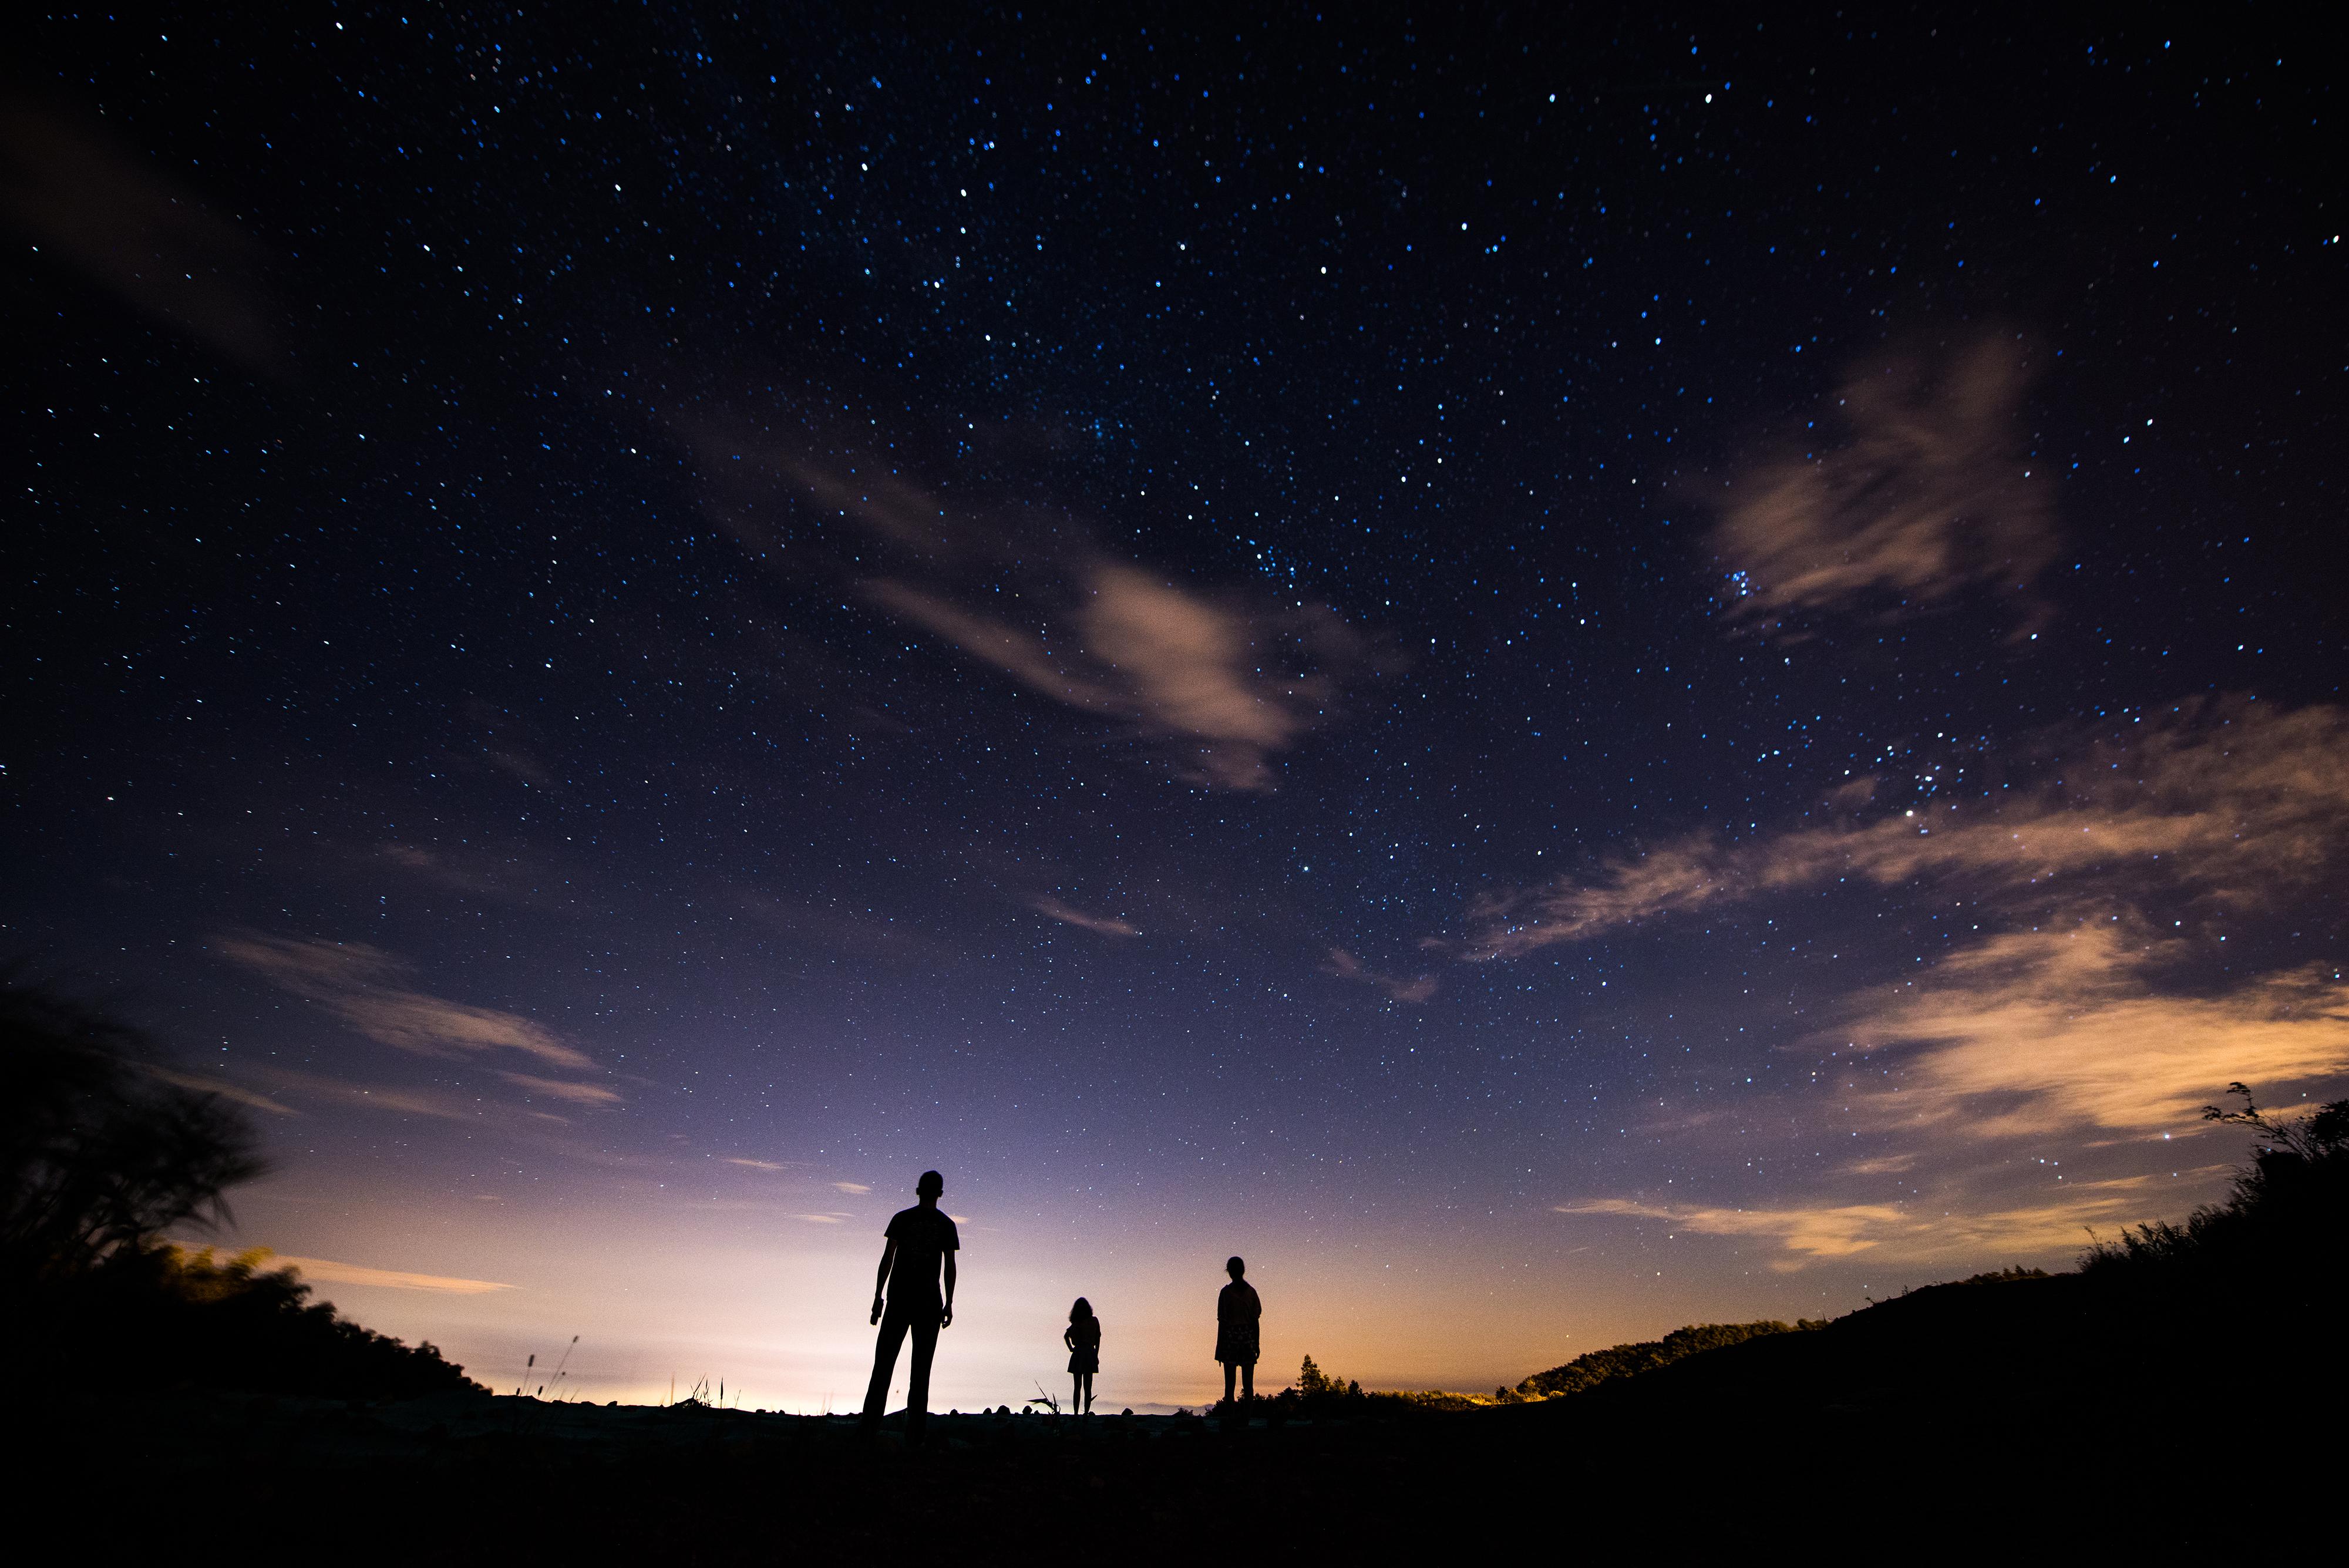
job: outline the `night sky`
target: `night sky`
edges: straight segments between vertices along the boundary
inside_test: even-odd
[[[707,1376],[769,1408],[854,1404],[881,1225],[936,1166],[966,1246],[935,1398],[968,1408],[1057,1386],[1071,1297],[1102,1314],[1103,1407],[1194,1404],[1211,1391],[1214,1294],[1237,1251],[1263,1294],[1269,1386],[1306,1355],[1367,1385],[1479,1388],[1690,1321],[1832,1315],[1906,1287],[2010,1264],[2066,1267],[2087,1237],[2213,1199],[2241,1144],[2198,1117],[2237,1078],[2279,1106],[2340,1094],[2349,1065],[2342,871],[2349,848],[2340,536],[2345,352],[2341,138],[2330,60],[2267,6],[2209,12],[2210,32],[2063,31],[2055,9],[1687,25],[1660,19],[1203,10],[319,6],[19,19],[0,115],[8,345],[0,950],[169,1041],[180,1075],[250,1105],[274,1161],[222,1241],[276,1249],[363,1323],[437,1344],[502,1392],[580,1335],[564,1386],[653,1398]]]

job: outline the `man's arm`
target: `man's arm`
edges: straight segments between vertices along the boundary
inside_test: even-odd
[[[884,1292],[895,1258],[897,1244],[895,1238],[886,1240],[876,1274],[875,1292],[871,1311],[871,1322],[878,1324],[884,1310]]]
[[[953,1314],[953,1304],[957,1281],[956,1251],[948,1251],[943,1254],[943,1274],[944,1305],[940,1327],[950,1325]]]

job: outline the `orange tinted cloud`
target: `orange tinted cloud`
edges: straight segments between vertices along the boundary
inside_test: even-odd
[[[815,464],[779,459],[776,465],[801,486],[819,509],[852,517],[905,548],[941,558],[957,556],[957,528],[936,495],[868,462],[862,473],[854,469],[837,474]],[[707,458],[723,458],[723,448],[745,445],[742,431],[727,440],[705,434],[699,443]],[[761,436],[751,434],[748,442],[754,450],[766,444]]]
[[[1436,992],[1439,983],[1433,975],[1423,975],[1405,980],[1365,968],[1354,955],[1343,949],[1331,948],[1328,961],[1322,967],[1323,972],[1340,978],[1371,985],[1381,991],[1392,1001],[1416,1004],[1429,1000]]]
[[[917,625],[961,649],[965,653],[1003,669],[1034,689],[1064,703],[1093,711],[1114,711],[1120,703],[1115,691],[1069,669],[1042,636],[962,609],[945,596],[903,583],[885,580],[868,586],[870,596],[889,612]]]
[[[454,1121],[479,1122],[492,1110],[480,1096],[347,1082],[318,1075],[280,1071],[274,1076],[282,1094],[306,1101],[326,1100],[351,1107]]]
[[[289,992],[328,1010],[363,1035],[399,1049],[429,1056],[452,1056],[503,1049],[520,1051],[554,1067],[590,1071],[595,1062],[539,1024],[518,1014],[471,1006],[410,990],[398,983],[407,968],[397,957],[368,945],[243,933],[216,940],[215,946],[222,954]]]
[[[273,1255],[265,1266],[273,1269],[289,1267],[297,1270],[305,1281],[313,1283],[364,1285],[456,1294],[481,1294],[517,1289],[507,1283],[379,1269],[320,1259],[295,1256]]]
[[[895,580],[874,581],[866,590],[882,607],[1013,675],[1033,690],[1070,706],[1124,721],[1172,747],[1186,777],[1235,791],[1267,791],[1275,786],[1270,759],[1296,743],[1317,722],[1338,689],[1335,673],[1278,669],[1298,664],[1291,644],[1312,643],[1334,669],[1350,661],[1358,648],[1352,634],[1327,612],[1268,609],[1261,616],[1158,579],[1131,566],[1097,560],[1081,566],[1058,636],[965,608],[945,594]]]
[[[1276,787],[1273,762],[1324,722],[1346,675],[1367,659],[1365,641],[1331,610],[1246,592],[1212,593],[1171,582],[1095,545],[1080,524],[1014,507],[977,508],[905,478],[895,458],[841,448],[821,460],[792,452],[758,421],[702,413],[678,427],[705,461],[713,514],[763,559],[780,556],[781,544],[757,509],[778,491],[826,522],[843,519],[864,531],[853,552],[834,551],[830,561],[871,604],[1061,704],[1117,722],[1156,743],[1187,780],[1216,788],[1266,793]]]
[[[2029,369],[2025,347],[2012,337],[1992,337],[1936,355],[1904,355],[1857,366],[1841,389],[1828,431],[1806,432],[1801,445],[1730,482],[1712,543],[1727,576],[1726,612],[1733,620],[1778,624],[1807,615],[1875,606],[1930,604],[1977,586],[2022,593],[2053,556],[2055,534],[2045,473],[2032,472],[2017,415]]]
[[[622,1097],[616,1091],[599,1084],[563,1082],[509,1071],[501,1070],[500,1076],[531,1093],[539,1094],[585,1106],[606,1106],[620,1104]]]
[[[1889,1263],[2034,1256],[2083,1243],[2091,1227],[2132,1225],[2159,1216],[2163,1203],[2149,1178],[2133,1177],[2087,1183],[2030,1206],[1971,1210],[1951,1209],[1940,1199],[1899,1204],[1819,1204],[1746,1209],[1608,1199],[1555,1206],[1555,1212],[1569,1215],[1645,1219],[1695,1235],[1754,1239],[1775,1245],[1782,1254],[1769,1265],[1780,1272],[1863,1255]]]
[[[233,222],[208,211],[195,194],[164,180],[145,158],[117,142],[98,124],[15,104],[0,106],[0,208],[32,233],[45,254],[81,269],[139,308],[165,318],[252,369],[283,374],[292,369],[283,342],[284,314],[263,278],[271,258],[264,246]]]
[[[1139,929],[1122,919],[1088,914],[1050,896],[1042,896],[1034,901],[1032,908],[1054,919],[1102,934],[1122,937],[1134,937],[1140,934]]]
[[[1911,1229],[1913,1224],[1898,1206],[1871,1205],[1765,1210],[1725,1209],[1682,1205],[1661,1205],[1629,1199],[1599,1199],[1555,1207],[1554,1212],[1571,1215],[1600,1215],[1660,1220],[1698,1234],[1766,1237],[1806,1259],[1842,1257],[1874,1247],[1886,1236]]]
[[[150,1065],[148,1070],[152,1075],[175,1085],[201,1093],[212,1094],[273,1115],[294,1116],[302,1113],[269,1096],[228,1082]]]
[[[1850,1026],[1853,1042],[1868,1048],[1905,1047],[1878,1059],[1899,1064],[1899,1089],[1855,1100],[1853,1107],[1888,1126],[1946,1125],[1978,1137],[2017,1136],[2085,1127],[2131,1134],[2190,1127],[2232,1080],[2253,1082],[2271,1091],[2349,1073],[2349,987],[2333,964],[2315,964],[2253,977],[2216,996],[2170,996],[2158,989],[2161,972],[2188,946],[2181,939],[2155,940],[2140,921],[2104,919],[2066,929],[2013,933],[1942,961],[1930,983],[1860,1008]]]
[[[1733,846],[1700,833],[1606,865],[1596,877],[1484,898],[1470,908],[1465,957],[1510,958],[1553,943],[1579,940],[1661,915],[1716,908],[1768,894],[1848,880],[1894,888],[1928,877],[1963,878],[1982,890],[2088,887],[2097,878],[2159,879],[2193,894],[2238,903],[2310,883],[2349,840],[2349,713],[2330,705],[2288,711],[2265,703],[2192,701],[2133,726],[2125,741],[2079,744],[2046,783],[1875,820],[1806,827]]]

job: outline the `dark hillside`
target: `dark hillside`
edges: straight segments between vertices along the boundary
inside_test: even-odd
[[[1831,1322],[1814,1333],[1757,1336],[1597,1388],[1583,1397],[1535,1407],[1527,1413],[1585,1419],[1680,1419],[1713,1407],[1768,1412],[1773,1419],[1859,1412],[1885,1417],[1935,1417],[1995,1392],[1997,1402],[2009,1411],[2045,1406],[2074,1406],[2091,1394],[2106,1400],[2144,1387],[2144,1373],[2178,1349],[2178,1324],[2156,1317],[2116,1315],[2079,1274],[1984,1278],[1924,1288]]]
[[[1866,1417],[1922,1433],[1998,1429],[2023,1417],[2116,1431],[2134,1421],[2224,1420],[2262,1412],[2270,1425],[2337,1417],[2349,1376],[2340,1326],[2349,1307],[2349,1101],[2287,1124],[2261,1114],[2240,1085],[2241,1111],[2210,1110],[2209,1118],[2252,1128],[2260,1140],[2228,1199],[2176,1224],[2153,1225],[2089,1249],[2077,1273],[2008,1272],[1923,1288],[1845,1316],[1812,1333],[1758,1334],[1510,1414],[1529,1422],[1677,1424],[1694,1420],[1795,1422]]]
[[[329,1303],[316,1303],[293,1271],[265,1269],[261,1253],[216,1262],[210,1252],[159,1245],[118,1251],[95,1269],[49,1281],[9,1305],[19,1329],[47,1352],[34,1372],[36,1383],[55,1379],[85,1394],[171,1386],[353,1399],[411,1398],[432,1395],[488,1393],[428,1343],[414,1347],[342,1317]]]
[[[1725,1348],[1755,1337],[1825,1326],[1807,1319],[1795,1325],[1771,1320],[1733,1324],[1719,1324],[1693,1325],[1676,1330],[1658,1341],[1624,1344],[1585,1354],[1566,1364],[1529,1376],[1516,1386],[1519,1396],[1555,1396],[1585,1392],[1607,1381],[1649,1373],[1701,1353]]]

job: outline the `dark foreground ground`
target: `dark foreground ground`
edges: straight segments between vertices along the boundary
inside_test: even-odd
[[[2159,1315],[2116,1324],[2069,1275],[2003,1285],[1936,1287],[1806,1333],[1754,1340],[1588,1393],[1539,1404],[1445,1414],[1340,1401],[1306,1418],[939,1417],[918,1453],[894,1433],[860,1442],[852,1420],[678,1408],[608,1408],[461,1396],[367,1404],[187,1392],[54,1402],[30,1413],[38,1453],[8,1479],[53,1517],[79,1515],[122,1557],[209,1542],[331,1561],[695,1563],[906,1549],[977,1562],[1056,1555],[1153,1562],[1236,1552],[1381,1559],[1404,1554],[1635,1551],[1648,1556],[1767,1549],[1944,1557],[2021,1551],[2101,1555],[2118,1546],[2205,1554],[2242,1548],[2330,1513],[2341,1485],[2339,1366],[2261,1362],[2240,1324]]]

